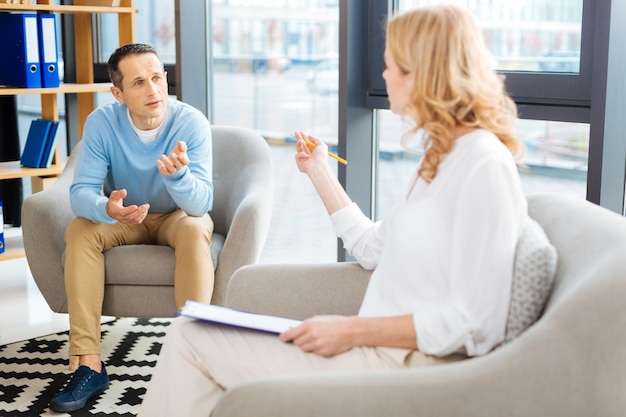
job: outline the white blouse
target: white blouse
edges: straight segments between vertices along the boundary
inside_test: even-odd
[[[515,248],[527,211],[527,205],[515,163],[509,151],[492,133],[479,129],[458,138],[451,151],[440,164],[436,178],[429,184],[420,178],[414,182],[405,200],[396,205],[385,219],[374,223],[364,215],[354,203],[334,213],[331,217],[336,233],[344,241],[344,246],[365,269],[374,269],[359,315],[364,316],[390,316],[412,314],[419,351],[441,357],[462,350],[470,356],[485,354],[503,340],[509,305]]]

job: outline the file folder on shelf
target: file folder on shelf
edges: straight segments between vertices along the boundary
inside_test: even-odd
[[[51,166],[55,153],[55,147],[57,140],[57,136],[56,134],[58,129],[59,123],[58,121],[51,121],[50,127],[46,141],[44,150],[39,168],[48,168]]]
[[[54,87],[60,86],[58,67],[58,52],[57,43],[56,18],[54,14],[38,14],[39,50],[41,78],[41,83],[43,88]]]
[[[53,122],[51,121],[40,119],[36,119],[31,122],[30,128],[21,158],[21,165],[25,167],[40,168],[46,146],[46,142]]]
[[[37,15],[33,13],[0,13],[0,63],[0,84],[10,86],[36,88],[42,86],[40,66]]]

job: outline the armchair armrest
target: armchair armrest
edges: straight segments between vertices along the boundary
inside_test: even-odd
[[[78,144],[68,160],[59,178],[49,187],[39,192],[30,195],[24,200],[22,208],[22,232],[27,262],[36,283],[53,312],[66,311],[66,301],[62,261],[62,254],[65,249],[64,233],[70,221],[75,217],[71,209],[69,195],[69,188],[73,178],[74,169],[80,143]]]
[[[235,309],[302,320],[314,315],[327,314],[353,315],[357,313],[365,293],[371,272],[363,269],[356,262],[343,263],[299,265],[288,264],[272,265],[257,264],[245,266],[237,270],[231,279],[228,286],[225,305]]]

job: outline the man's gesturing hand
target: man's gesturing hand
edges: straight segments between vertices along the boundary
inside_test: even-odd
[[[185,142],[179,141],[174,149],[170,152],[169,156],[161,155],[160,159],[156,161],[157,167],[159,171],[162,175],[167,176],[176,172],[183,168],[185,166],[189,164],[189,159],[187,153],[187,146]]]
[[[121,190],[115,190],[111,192],[106,207],[107,214],[112,218],[122,223],[129,224],[140,224],[145,218],[148,213],[149,204],[143,204],[139,206],[135,205],[124,207],[123,200],[127,194],[127,190],[123,189]]]

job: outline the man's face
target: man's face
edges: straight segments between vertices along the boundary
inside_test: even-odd
[[[137,55],[130,55],[122,59],[119,63],[119,70],[122,75],[122,88],[112,87],[112,93],[119,102],[127,105],[132,119],[136,127],[143,130],[148,130],[159,126],[166,112],[168,99],[168,90],[167,79],[161,63],[154,53],[144,53]]]

